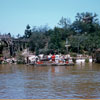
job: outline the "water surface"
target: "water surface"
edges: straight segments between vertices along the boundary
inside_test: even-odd
[[[89,63],[91,64],[84,64],[72,66],[55,66],[57,67],[51,66],[46,67],[44,66],[37,67],[22,65],[0,65],[0,99],[100,99],[100,64],[95,64]]]

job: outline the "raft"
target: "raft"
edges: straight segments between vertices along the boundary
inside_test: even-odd
[[[70,63],[66,64],[67,63],[59,64],[61,63],[57,64],[53,63],[49,63],[47,64],[32,64],[30,65],[37,66],[74,66],[74,63]]]

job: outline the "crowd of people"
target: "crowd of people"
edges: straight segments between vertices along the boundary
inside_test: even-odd
[[[53,63],[58,63],[56,64],[61,63],[69,63],[69,60],[71,60],[71,58],[69,54],[65,55],[59,54],[53,54],[45,55],[41,54],[37,56],[36,55],[30,56],[29,59],[31,63],[36,63],[41,64],[45,62],[46,61]],[[26,58],[27,62],[29,62],[28,59],[27,57],[27,60]]]

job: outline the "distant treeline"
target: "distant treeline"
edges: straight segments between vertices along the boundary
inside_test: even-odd
[[[35,54],[43,53],[47,53],[45,54],[52,53],[66,53],[66,49],[65,44],[70,45],[69,50],[69,52],[82,53],[86,53],[90,54],[94,52],[97,48],[100,48],[100,25],[99,20],[97,14],[88,12],[84,12],[86,13],[77,13],[75,17],[75,21],[72,23],[69,21],[71,20],[63,17],[62,17],[59,22],[57,27],[54,27],[54,29],[51,29],[46,26],[45,26],[41,28],[33,27],[31,29],[30,25],[27,25],[26,27],[24,36],[20,38],[24,38],[28,39],[29,42],[27,46],[32,51],[37,53]]]

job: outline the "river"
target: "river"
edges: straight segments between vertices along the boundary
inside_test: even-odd
[[[100,64],[94,64],[90,63],[88,64],[77,64],[74,66],[59,66],[53,67],[48,66],[46,67],[44,66],[36,67],[24,65],[0,65],[0,99],[100,99]]]

